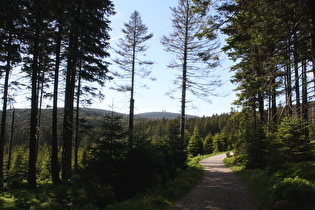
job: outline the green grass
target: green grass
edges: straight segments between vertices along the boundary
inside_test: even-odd
[[[0,193],[0,209],[43,209],[47,210],[54,209],[62,209],[66,208],[66,202],[69,186],[65,185],[61,185],[56,187],[50,184],[46,184],[48,185],[43,184],[36,189],[31,190],[31,189],[22,188],[18,189],[4,189]]]
[[[276,182],[276,178],[272,176],[265,171],[257,169],[253,169],[251,170],[247,169],[246,170],[244,166],[240,164],[235,162],[236,157],[232,157],[228,158],[225,158],[224,161],[225,165],[231,169],[236,175],[240,177],[247,187],[258,204],[259,205],[259,209],[273,209],[274,204],[273,203],[271,196],[271,191],[273,187]]]

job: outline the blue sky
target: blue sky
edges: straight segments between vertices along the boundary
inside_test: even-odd
[[[172,32],[171,12],[169,6],[177,6],[177,0],[154,0],[149,2],[144,0],[113,0],[117,14],[110,18],[112,30],[110,34],[112,39],[110,42],[112,47],[116,49],[116,41],[123,35],[121,31],[124,23],[128,22],[132,12],[136,10],[140,13],[143,23],[147,25],[149,33],[153,33],[154,37],[146,43],[149,47],[146,53],[146,59],[154,61],[155,63],[152,68],[152,74],[157,80],[153,82],[149,80],[139,82],[140,78],[136,78],[136,83],[138,82],[147,84],[148,89],[136,87],[135,92],[135,113],[151,112],[154,111],[180,112],[180,100],[170,99],[165,93],[174,88],[173,80],[178,70],[169,69],[165,66],[172,60],[172,55],[165,52],[162,45],[160,44],[160,40],[163,35],[167,35]],[[221,66],[216,69],[216,74],[220,74],[222,81],[226,83],[215,91],[219,94],[225,94],[225,97],[213,97],[211,104],[190,95],[187,96],[192,103],[187,104],[186,113],[199,116],[211,116],[212,114],[230,112],[231,104],[236,98],[232,90],[236,87],[229,82],[231,75],[228,68],[233,64],[223,54],[223,60]],[[92,106],[93,108],[110,109],[111,104],[114,104],[114,110],[123,113],[128,113],[129,109],[129,93],[121,93],[109,89],[113,86],[113,82],[107,83],[103,91],[105,98],[102,102],[96,100]],[[110,70],[116,70],[119,68],[113,64],[110,66]],[[114,52],[111,52],[111,58],[117,57]],[[224,38],[221,37],[221,44],[224,45]]]

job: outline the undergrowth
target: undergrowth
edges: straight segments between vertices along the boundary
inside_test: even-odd
[[[168,206],[175,202],[182,197],[188,192],[197,184],[201,181],[204,171],[202,167],[199,163],[199,161],[205,158],[210,157],[217,154],[210,154],[212,155],[200,156],[195,157],[189,159],[188,164],[188,169],[179,171],[177,178],[169,181],[163,185],[153,190],[140,194],[133,198],[124,202],[113,205],[107,209],[114,210],[128,210],[132,209],[143,210],[155,210],[164,209]]]
[[[56,186],[54,186],[50,183],[42,184],[36,189],[32,190],[25,188],[7,190],[0,191],[0,209],[43,209],[47,210],[52,209],[76,209],[80,210],[89,209],[98,209],[100,208],[91,201],[87,201],[86,197],[91,197],[84,194],[87,193],[71,185],[71,183],[67,183]],[[115,203],[106,207],[106,209],[113,210],[128,210],[132,209],[143,210],[155,210],[164,209],[181,198],[197,184],[201,181],[204,171],[202,167],[199,163],[200,160],[217,154],[213,154],[211,155],[201,156],[190,158],[187,164],[187,168],[182,170],[178,171],[178,176],[174,179],[170,179],[163,184],[153,189],[149,189],[144,192],[138,194],[132,198],[122,202]],[[106,193],[106,189],[102,190],[102,194]]]
[[[224,163],[236,173],[236,175],[240,177],[246,185],[259,205],[259,209],[301,209],[308,210],[315,209],[315,162],[291,163],[287,163],[286,167],[276,172],[267,170],[257,169],[247,169],[236,161],[236,157],[225,158]]]

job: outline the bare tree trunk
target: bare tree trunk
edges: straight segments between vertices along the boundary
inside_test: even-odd
[[[44,82],[45,74],[44,69],[41,74],[39,71],[38,78],[38,111],[38,126],[37,133],[38,141],[41,139],[39,139],[41,128],[41,124],[42,106],[44,90]],[[38,142],[36,145],[36,160],[38,156],[39,147],[38,149],[40,143]],[[40,60],[39,62],[41,62]]]
[[[189,10],[186,11],[185,24],[185,32],[183,57],[183,61],[182,80],[182,86],[181,105],[180,126],[180,129],[181,141],[183,145],[185,141],[185,124],[186,118],[185,114],[186,102],[186,98],[187,80],[187,62],[188,44],[188,25],[189,21],[188,20],[189,15]]]
[[[75,78],[76,74],[77,54],[78,47],[77,26],[74,26],[74,30],[71,34],[69,48],[68,62],[67,71],[66,81],[65,102],[64,114],[63,131],[63,148],[62,155],[63,153],[62,160],[62,180],[67,181],[72,175],[72,155],[73,133],[73,127],[74,105],[74,100]]]
[[[66,85],[65,100],[63,132],[63,140],[62,163],[62,180],[67,181],[72,177],[72,155],[73,139],[74,127],[73,123],[74,117],[74,104],[75,88],[77,71],[77,67],[79,48],[79,23],[74,20],[72,27],[70,31],[70,37],[68,51],[68,61],[67,68]],[[74,19],[76,19],[80,17],[81,8],[82,4],[78,3],[73,10]]]
[[[186,65],[187,65],[185,61],[184,60],[183,69],[182,87],[181,103],[181,107],[180,124],[180,130],[181,142],[184,143],[185,141],[185,123],[186,119],[185,115],[186,101],[186,89],[187,73],[187,69]]]
[[[56,184],[60,183],[59,169],[58,158],[58,104],[57,106],[58,100],[58,89],[59,77],[60,57],[61,46],[62,34],[62,27],[61,22],[62,18],[62,14],[59,22],[57,38],[56,49],[55,71],[54,84],[53,106],[52,119],[52,148],[51,167],[52,167],[51,174],[53,183]]]
[[[3,102],[2,117],[1,124],[0,143],[0,188],[2,188],[4,183],[4,174],[3,176],[4,162],[3,158],[4,148],[5,136],[6,124],[7,104],[8,90],[8,86],[9,78],[11,67],[11,56],[10,49],[8,49],[7,59],[6,61],[7,63],[6,68],[4,85]],[[10,46],[11,45],[12,37],[11,33],[10,36],[8,45]]]
[[[75,140],[74,157],[74,165],[75,170],[78,170],[78,158],[79,140],[79,110],[80,100],[81,82],[81,73],[82,69],[81,62],[80,60],[79,72],[78,79],[77,96],[76,111],[77,109],[76,116],[76,123]]]
[[[312,69],[314,77],[315,78],[315,1],[313,0],[308,0],[307,6],[309,15],[309,26],[310,32],[309,30],[310,42],[311,55],[312,61]],[[315,79],[314,80],[314,91],[315,89]]]
[[[255,132],[257,129],[257,123],[258,125],[257,119],[256,106],[254,103],[252,106],[253,116],[254,124],[254,128]]]
[[[69,78],[70,77],[71,77],[68,72],[67,75],[67,81],[67,85],[65,97],[64,122],[63,120],[63,141],[62,162],[62,178],[65,182],[66,181],[71,177],[72,173],[72,147],[73,127],[73,99],[71,91],[72,87],[68,87],[73,85],[72,84]]]
[[[271,101],[272,105],[272,119],[273,123],[276,123],[277,121],[277,103],[276,98],[277,96],[275,84],[276,82],[275,76],[272,80],[273,87],[272,88],[272,100],[271,98],[272,102]]]
[[[62,178],[65,182],[66,181],[72,176],[72,150],[73,130],[73,99],[74,101],[73,92],[73,86],[72,75],[74,74],[75,70],[75,62],[71,59],[73,58],[69,58],[68,61],[68,66],[66,83],[65,104],[64,112],[63,131],[63,141],[62,162]]]
[[[309,135],[308,128],[308,101],[307,97],[308,93],[307,88],[308,85],[307,80],[307,67],[305,59],[303,62],[302,60],[302,111],[302,119],[305,124],[304,127],[304,133],[307,139],[308,139]]]
[[[265,121],[264,112],[265,114],[264,105],[264,100],[263,93],[260,91],[258,94],[258,100],[259,108],[258,106],[259,110],[259,117],[260,123],[264,123]]]
[[[136,44],[135,41],[133,46],[132,67],[131,84],[131,91],[130,104],[129,121],[129,148],[131,148],[133,147],[134,135],[134,89],[135,71],[136,53]]]
[[[269,86],[270,91],[269,98],[268,96],[269,102],[268,100],[269,105],[268,112],[268,120],[269,128],[268,126],[269,131],[267,132],[272,132],[274,129],[275,124],[276,126],[277,120],[277,113],[276,94],[275,81],[276,83],[275,77],[273,77],[270,83],[270,88]]]
[[[30,139],[29,160],[28,181],[30,189],[31,188],[36,188],[36,151],[38,139],[37,133],[38,125],[38,89],[37,91],[38,75],[39,70],[38,68],[39,46],[39,32],[40,34],[39,23],[40,19],[39,14],[39,6],[37,1],[36,10],[36,20],[34,46],[33,56],[32,73],[32,84],[31,107],[31,114],[30,135]]]
[[[292,84],[291,74],[292,74],[291,70],[290,53],[290,46],[286,49],[288,50],[287,55],[288,53],[288,58],[287,65],[285,70],[286,70],[285,78],[286,84],[285,83],[286,97],[286,111],[289,116],[292,116],[292,88],[291,84]]]
[[[9,145],[8,151],[8,155],[7,170],[9,171],[11,166],[12,152],[12,147],[13,141],[14,131],[15,115],[15,110],[13,107],[12,114],[11,130]]]
[[[299,61],[298,54],[297,35],[295,31],[294,34],[294,48],[293,52],[294,56],[294,66],[295,84],[295,88],[296,106],[296,111],[297,117],[300,117],[301,113],[300,106],[300,91],[299,74]]]

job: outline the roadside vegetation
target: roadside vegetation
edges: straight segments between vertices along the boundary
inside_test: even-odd
[[[57,187],[48,182],[42,181],[41,186],[34,190],[23,188],[23,183],[20,183],[20,188],[8,190],[0,192],[1,209],[62,209],[66,208],[77,209],[104,209],[103,207],[108,204],[102,202],[106,201],[101,199],[115,198],[110,186],[104,186],[100,188],[95,188],[95,184],[91,182],[87,183],[92,185],[89,192],[85,188],[81,188],[73,183],[58,185]],[[167,180],[164,184],[158,185],[140,192],[131,198],[121,202],[117,201],[107,206],[106,209],[114,210],[131,209],[141,209],[146,210],[159,209],[163,209],[178,200],[191,190],[194,186],[200,182],[203,176],[204,172],[199,162],[202,159],[218,154],[218,153],[207,155],[188,158],[187,168],[179,171],[176,178]],[[25,188],[27,185],[26,181],[23,180]]]
[[[181,198],[192,189],[195,185],[199,183],[203,177],[204,171],[202,167],[199,163],[199,161],[205,158],[213,156],[219,153],[213,153],[215,154],[194,157],[188,159],[188,167],[184,170],[180,171],[178,175],[175,179],[170,180],[163,185],[157,187],[152,190],[147,191],[138,195],[133,198],[121,203],[116,204],[109,207],[110,210],[133,209],[141,209],[145,210],[160,209],[164,209]]]
[[[63,182],[57,185],[53,184],[51,179],[50,154],[47,139],[45,139],[45,131],[40,137],[41,141],[38,156],[37,189],[30,189],[27,182],[28,156],[27,146],[23,142],[23,135],[13,137],[14,143],[11,150],[11,163],[5,162],[5,186],[0,192],[0,209],[6,209],[109,209],[161,209],[174,202],[181,197],[200,181],[204,171],[198,163],[200,159],[220,150],[222,142],[213,140],[212,131],[217,135],[227,122],[230,116],[228,114],[216,115],[209,117],[187,119],[186,140],[181,144],[179,140],[179,119],[169,120],[165,119],[157,120],[148,120],[140,119],[135,122],[135,146],[129,149],[127,140],[128,120],[112,113],[104,116],[89,116],[82,121],[80,146],[78,150],[78,167],[72,179],[67,182]],[[49,127],[44,120],[42,124],[43,132]],[[8,160],[8,152],[4,158]]]
[[[225,159],[224,161],[225,165],[232,169],[242,180],[246,184],[254,199],[258,202],[260,210],[261,209],[314,209],[315,203],[315,161],[304,161],[296,163],[285,163],[282,167],[277,170],[267,169],[247,169],[240,158],[236,156],[232,156]]]
[[[129,120],[116,115],[114,111],[102,116],[83,116],[79,107],[89,105],[97,98],[105,98],[102,88],[109,79],[117,84],[117,78],[126,74],[114,72],[108,61],[110,45],[110,17],[115,14],[115,7],[112,1],[84,0],[78,1],[42,0],[2,0],[0,8],[0,70],[2,106],[0,136],[0,209],[92,209],[117,208],[146,208],[142,205],[166,205],[177,199],[200,180],[202,171],[192,157],[224,151],[235,151],[235,159],[230,160],[265,208],[276,208],[312,209],[315,205],[315,157],[314,150],[315,128],[314,107],[315,79],[315,5],[313,0],[263,0],[257,1],[247,0],[221,1],[199,0],[178,0],[178,6],[171,8],[174,31],[162,38],[161,43],[174,59],[168,66],[179,70],[173,83],[181,93],[171,90],[169,95],[181,103],[181,114],[179,119],[143,120],[134,119],[133,79],[135,63],[125,63],[128,58],[139,61],[134,53],[130,57],[130,42],[119,46],[127,51],[117,53],[126,59],[116,60],[127,73],[128,83],[118,89],[131,92]],[[213,91],[222,84],[216,75],[212,75],[214,68],[219,66],[221,58],[217,53],[221,49],[234,63],[230,69],[233,75],[230,79],[236,85],[237,109],[228,114],[215,115],[211,117],[188,118],[185,110],[192,98],[185,98],[192,94],[207,101],[217,94]],[[30,102],[28,113],[24,119],[14,107],[14,100],[21,97]],[[138,52],[145,52],[146,45],[134,45],[151,38],[151,33],[144,37],[140,35],[128,40],[139,40],[131,46]],[[135,11],[126,27],[132,26],[138,32],[140,18],[140,14]],[[217,39],[218,29],[226,36],[225,46],[218,50]],[[142,60],[137,67],[154,62]],[[141,23],[142,35],[148,31]],[[148,71],[143,71],[143,76],[151,78]],[[127,37],[132,34],[123,29]]]

